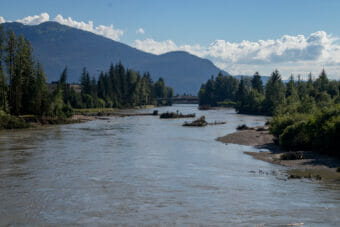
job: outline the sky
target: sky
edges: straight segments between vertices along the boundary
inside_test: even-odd
[[[11,21],[16,21],[26,24],[33,25],[48,21],[56,21],[63,24],[92,32],[129,45],[141,50],[156,54],[160,54],[177,50],[183,50],[200,57],[209,59],[220,68],[234,75],[240,74],[251,75],[257,70],[263,75],[268,75],[277,68],[286,79],[293,73],[296,77],[299,73],[305,79],[310,71],[316,78],[323,67],[331,79],[340,79],[340,1],[336,0],[233,0],[152,0],[103,0],[99,1],[81,0],[29,0],[0,0],[0,23]]]

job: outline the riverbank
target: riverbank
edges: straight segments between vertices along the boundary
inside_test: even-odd
[[[100,108],[78,109],[74,109],[74,115],[68,118],[54,117],[37,116],[33,115],[13,116],[2,112],[0,112],[0,130],[13,129],[19,129],[32,128],[48,125],[70,124],[77,123],[83,123],[88,121],[97,120],[107,120],[109,116],[119,117],[138,116],[147,116],[158,115],[158,112],[146,113],[139,113],[135,110],[142,109],[146,109],[153,108],[153,105],[144,106],[129,109],[107,108]]]
[[[302,158],[293,160],[283,160],[281,155],[287,155],[288,151],[282,149],[273,142],[274,137],[269,132],[268,128],[264,127],[255,128],[246,130],[238,131],[216,139],[216,140],[227,144],[230,143],[242,145],[253,146],[260,149],[264,149],[267,151],[260,150],[260,152],[243,152],[246,154],[251,156],[256,159],[283,166],[289,167],[288,174],[290,178],[314,178],[327,179],[340,180],[340,173],[336,171],[340,164],[340,160],[334,157],[323,155],[310,151],[298,151]]]

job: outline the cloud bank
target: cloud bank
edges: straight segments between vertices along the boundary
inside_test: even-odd
[[[176,45],[172,40],[158,41],[149,38],[144,40],[136,40],[133,44],[134,47],[144,51],[156,54],[162,54],[171,51],[182,50],[198,56],[210,59],[219,67],[233,74],[252,74],[257,70],[262,71],[268,75],[274,68],[282,69],[286,73],[306,74],[311,71],[319,72],[323,66],[330,69],[335,79],[340,79],[340,48],[339,39],[323,31],[318,31],[307,36],[301,35],[293,36],[285,35],[278,39],[274,40],[261,40],[254,42],[245,40],[239,43],[233,43],[223,40],[217,40],[205,47],[198,45]]]
[[[97,34],[116,41],[119,41],[121,36],[124,34],[124,31],[120,29],[116,29],[112,24],[108,26],[102,25],[95,26],[93,25],[93,21],[89,21],[86,23],[87,22],[73,20],[71,17],[64,18],[62,15],[58,14],[52,21],[53,21],[72,27]],[[44,22],[50,21],[50,17],[48,13],[42,13],[39,15],[29,16],[22,19],[19,19],[15,21],[18,22],[22,23],[26,25],[37,25]],[[0,15],[0,23],[4,23],[7,21],[2,17]]]
[[[58,14],[53,20],[61,24],[62,24],[79,29],[91,32],[105,37],[116,41],[119,41],[121,36],[124,34],[123,30],[119,29],[115,29],[113,25],[112,24],[108,26],[102,25],[96,26],[96,28],[93,24],[93,21],[89,21],[88,23],[81,21],[76,21],[71,18],[72,17],[64,18],[62,15]]]
[[[17,22],[18,22],[28,25],[36,25],[41,23],[46,22],[50,20],[50,17],[48,13],[42,13],[39,15],[29,16],[22,19],[17,20]]]

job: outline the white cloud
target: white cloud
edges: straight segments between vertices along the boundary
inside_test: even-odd
[[[87,31],[103,36],[110,39],[118,41],[120,38],[124,33],[124,31],[120,29],[114,27],[112,24],[108,26],[102,25],[95,26],[93,25],[93,21],[89,21],[88,23],[82,21],[78,21],[74,20],[70,17],[65,18],[61,15],[59,14],[52,20],[54,21],[68,26]],[[22,19],[15,20],[18,22],[22,23],[26,25],[37,25],[44,22],[50,21],[50,17],[48,13],[41,13],[40,15],[28,16]],[[2,17],[0,15],[0,23],[4,23],[7,21]]]
[[[124,34],[123,30],[119,29],[115,29],[113,25],[112,24],[108,26],[102,25],[101,25],[94,27],[93,22],[94,21],[89,21],[88,23],[81,21],[76,21],[71,18],[72,17],[64,18],[62,15],[58,14],[53,20],[59,23],[72,27],[87,31],[97,34],[116,41],[120,40],[120,36]]]
[[[172,40],[167,40],[159,42],[152,39],[136,40],[133,45],[137,48],[150,53],[158,54],[162,54],[170,51],[183,50],[200,57],[208,58],[214,62],[217,66],[233,74],[251,74],[258,70],[267,75],[275,68],[279,69],[288,76],[292,73],[301,74],[305,74],[311,71],[317,73],[321,70],[324,64],[334,79],[340,79],[339,73],[340,69],[340,45],[337,38],[323,31],[318,31],[307,36],[301,35],[293,36],[285,35],[278,39],[274,40],[261,40],[254,42],[245,40],[238,43],[233,43],[223,40],[217,40],[211,43],[209,46],[203,47],[199,45],[176,45]]]
[[[136,34],[145,34],[145,32],[143,28],[138,28],[140,29],[136,30]]]
[[[16,21],[27,25],[36,25],[44,22],[49,21],[49,14],[47,13],[42,13],[39,15],[29,16],[22,19],[19,19]]]

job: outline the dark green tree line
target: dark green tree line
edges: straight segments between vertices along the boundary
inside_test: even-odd
[[[148,105],[151,104],[155,104],[155,99],[160,98],[171,98],[173,95],[173,89],[166,86],[164,80],[161,78],[154,83],[151,78],[149,73],[139,74],[139,73],[129,69],[125,69],[123,65],[120,62],[119,64],[110,66],[108,72],[101,72],[97,80],[93,77],[91,78],[88,71],[84,67],[80,80],[81,89],[80,100],[75,92],[71,90],[70,93],[69,99],[64,101],[69,103],[76,108],[101,108],[105,107],[110,108],[112,107],[119,108]]]
[[[48,93],[45,74],[40,64],[34,61],[32,53],[32,48],[29,42],[25,40],[23,36],[17,38],[12,30],[6,35],[0,26],[0,105],[0,109],[13,115],[33,114],[38,115],[46,115],[49,111],[47,107],[50,100],[48,100]],[[5,63],[7,71],[7,77],[4,71],[3,61]]]
[[[277,142],[283,147],[289,149],[313,149],[324,152],[340,155],[338,151],[339,145],[340,131],[340,81],[333,80],[329,80],[325,71],[326,70],[322,70],[318,78],[314,81],[310,73],[307,81],[302,81],[299,74],[297,81],[292,74],[288,82],[284,83],[279,72],[276,69],[271,75],[267,83],[263,87],[260,75],[255,73],[250,84],[242,77],[239,83],[235,83],[233,96],[227,98],[235,101],[235,107],[238,113],[255,114],[260,114],[273,116],[270,126],[271,133],[277,138]],[[216,88],[220,83],[212,78],[203,84],[199,93],[200,105],[207,104],[213,106],[218,104],[217,100],[224,99],[223,93]]]

